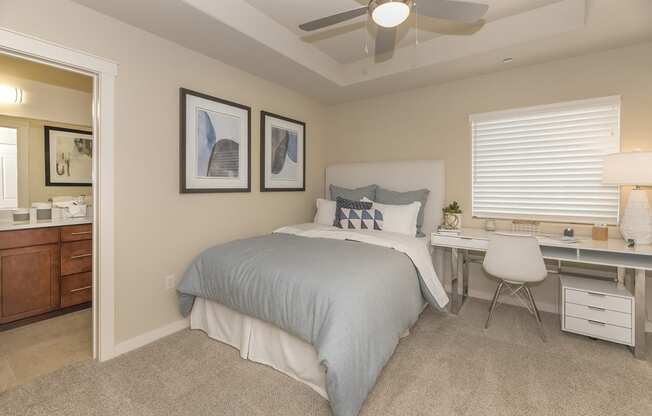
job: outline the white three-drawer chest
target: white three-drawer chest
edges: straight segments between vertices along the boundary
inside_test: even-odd
[[[561,324],[562,330],[631,346],[635,346],[634,314],[635,308],[635,299],[626,288],[617,286],[614,282],[601,280],[561,276]]]

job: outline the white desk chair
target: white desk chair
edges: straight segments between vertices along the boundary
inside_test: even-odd
[[[496,233],[491,238],[483,264],[484,271],[500,280],[492,301],[488,317],[484,329],[488,328],[501,294],[504,288],[509,288],[511,295],[519,296],[524,302],[529,311],[534,314],[536,318],[544,343],[546,339],[540,315],[528,284],[543,281],[547,275],[547,271],[539,245],[535,237],[531,236],[502,234]]]

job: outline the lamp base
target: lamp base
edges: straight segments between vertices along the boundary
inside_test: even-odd
[[[624,211],[620,227],[620,231],[622,235],[626,240],[630,239],[634,240],[636,244],[648,244],[652,243],[652,211],[649,204],[646,192],[642,190],[635,189],[630,192],[627,206]]]

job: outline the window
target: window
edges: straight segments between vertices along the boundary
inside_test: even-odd
[[[472,215],[481,218],[526,219],[557,222],[617,224],[619,215],[619,187],[602,185],[603,156],[620,151],[620,96],[594,99],[474,115],[470,117],[472,132]]]

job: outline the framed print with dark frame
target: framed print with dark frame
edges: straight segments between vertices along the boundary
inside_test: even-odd
[[[250,107],[182,88],[180,92],[180,193],[191,193],[250,192],[251,188],[250,170],[251,152],[251,138],[250,134],[251,120],[251,111]]]
[[[48,126],[44,126],[45,182],[46,186],[92,186],[93,152],[93,132]]]
[[[306,123],[267,112],[261,111],[261,192],[286,191],[305,191],[305,174],[306,166],[305,155],[306,145],[305,141],[306,135]]]

